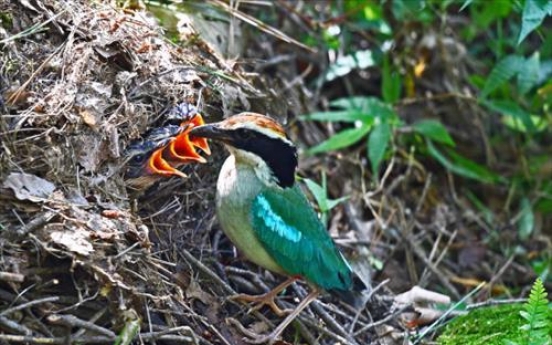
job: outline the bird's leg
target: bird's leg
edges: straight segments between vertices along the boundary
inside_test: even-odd
[[[273,344],[285,329],[311,302],[317,298],[320,292],[316,288],[311,292],[305,298],[292,312],[270,333],[266,335],[260,336],[250,339],[246,339],[246,342],[254,344]]]
[[[264,294],[258,295],[239,294],[230,297],[230,299],[252,303],[256,303],[257,304],[250,309],[252,310],[256,310],[260,309],[263,305],[269,306],[278,316],[282,316],[289,313],[279,308],[274,300],[277,295],[283,290],[297,280],[297,277],[290,277],[270,291]]]

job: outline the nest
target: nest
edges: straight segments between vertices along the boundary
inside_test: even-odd
[[[105,5],[79,1],[51,0],[42,2],[0,2],[2,21],[0,28],[0,109],[1,115],[0,203],[0,343],[52,344],[129,342],[133,338],[142,343],[240,344],[246,332],[263,333],[279,319],[267,311],[248,313],[246,307],[224,299],[237,291],[259,293],[276,284],[280,278],[237,260],[232,247],[219,231],[211,231],[214,220],[213,201],[215,176],[225,154],[215,147],[211,165],[186,167],[189,180],[170,179],[139,195],[130,195],[124,180],[125,148],[130,142],[163,122],[163,116],[174,105],[184,101],[200,105],[209,123],[234,109],[249,108],[248,99],[260,96],[245,77],[228,69],[216,56],[202,51],[203,45],[176,46],[167,40],[154,20],[141,10],[123,11]],[[371,325],[368,312],[356,316],[354,310],[336,306],[326,295],[301,315],[296,328],[290,327],[285,336],[292,339],[298,331],[309,343],[369,343],[374,336],[375,323]],[[296,284],[279,301],[285,307],[290,307],[307,294],[304,285]]]

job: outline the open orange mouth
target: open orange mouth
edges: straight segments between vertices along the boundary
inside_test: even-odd
[[[164,176],[169,176],[176,175],[184,178],[188,176],[176,168],[188,163],[195,162],[201,163],[205,163],[206,159],[199,154],[197,148],[207,155],[210,155],[211,151],[208,145],[207,139],[197,137],[189,138],[189,132],[193,127],[203,125],[204,121],[200,114],[196,114],[192,119],[182,122],[180,126],[185,128],[182,132],[175,137],[166,145],[156,150],[150,157],[148,161],[148,167],[151,173]]]

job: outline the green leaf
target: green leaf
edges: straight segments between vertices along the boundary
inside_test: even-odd
[[[330,106],[343,109],[338,111],[317,112],[301,116],[300,119],[305,120],[310,120],[334,122],[355,122],[360,121],[367,125],[372,125],[375,118],[379,118],[382,120],[388,120],[391,122],[395,122],[399,121],[398,115],[391,106],[374,97],[369,97],[358,96],[354,97],[350,97],[337,99],[331,102]]]
[[[350,198],[350,196],[347,196],[336,199],[329,199],[327,200],[328,204],[327,203],[328,209],[329,210],[330,210],[336,206],[340,203]]]
[[[300,117],[301,120],[314,120],[318,121],[339,122],[352,122],[361,121],[364,123],[368,123],[373,122],[373,115],[361,110],[360,109],[351,109],[339,111],[317,112],[306,115]]]
[[[310,179],[304,178],[306,179],[303,179],[307,186],[310,191],[314,197],[321,211],[324,212],[328,210],[327,198],[326,191],[324,188],[317,183]]]
[[[548,0],[526,0],[522,15],[522,24],[517,44],[519,45],[527,36],[541,24],[545,16],[549,16],[552,15],[552,3]]]
[[[521,67],[525,60],[523,57],[515,55],[509,55],[502,60],[494,67],[489,76],[486,82],[483,90],[481,94],[481,98],[485,98],[492,92],[505,83],[520,71]]]
[[[520,117],[509,115],[503,115],[502,122],[508,127],[513,130],[524,133],[527,133],[529,130],[519,118]],[[530,115],[529,118],[530,122],[531,122],[535,132],[542,132],[548,128],[549,124],[546,118],[541,116],[534,115]]]
[[[432,141],[428,139],[426,140],[429,153],[433,157],[448,170],[458,175],[483,182],[488,183],[494,183],[501,180],[501,177],[488,170],[484,167],[466,158],[462,157],[450,150],[447,151],[450,156],[452,156],[450,160],[435,147]]]
[[[137,336],[140,331],[140,318],[135,318],[137,319],[132,319],[126,320],[125,325],[123,329],[114,342],[114,345],[128,345],[132,343],[132,342]]]
[[[530,201],[526,198],[522,198],[520,210],[521,214],[518,225],[518,234],[521,240],[527,240],[533,232],[534,226],[534,215]]]
[[[473,1],[474,0],[465,0],[463,4],[459,10],[459,12],[461,12],[470,5]]]
[[[532,89],[538,83],[539,79],[540,61],[540,57],[539,52],[535,52],[532,56],[525,61],[525,63],[521,66],[520,71],[517,77],[517,82],[518,88],[521,94],[524,95]]]
[[[498,182],[505,182],[506,180],[501,176],[497,174],[486,168],[486,167],[460,155],[456,151],[447,148],[446,151],[447,154],[456,165],[461,166],[467,169],[480,176],[482,180],[495,183]]]
[[[321,220],[325,225],[327,222],[328,212],[337,205],[341,202],[348,199],[348,196],[335,199],[329,199],[327,195],[327,191],[326,174],[322,171],[322,185],[320,185],[314,181],[310,179],[302,179],[306,182],[307,187],[313,195],[319,207],[321,214]]]
[[[455,143],[442,123],[436,120],[422,120],[415,122],[412,126],[415,131],[423,135],[428,138],[441,143],[454,147]]]
[[[496,100],[490,101],[485,99],[482,103],[489,108],[503,115],[510,116],[520,121],[524,126],[524,128],[530,132],[534,132],[536,129],[534,124],[531,118],[531,115],[524,110],[516,103],[512,101],[506,100]]]
[[[397,118],[398,116],[392,107],[388,104],[375,97],[369,97],[358,96],[354,97],[342,98],[334,100],[330,104],[331,106],[346,109],[352,109],[359,110],[365,113],[368,113],[374,117],[378,117],[382,118],[391,119]]]
[[[377,178],[378,174],[379,167],[387,149],[391,136],[391,127],[389,123],[384,122],[376,126],[370,134],[368,141],[368,157],[371,163],[372,170],[374,178]]]
[[[400,96],[401,88],[401,79],[399,74],[391,70],[391,65],[389,61],[389,56],[385,57],[383,66],[382,83],[382,92],[383,98],[386,103],[394,103],[399,100]]]
[[[310,154],[312,154],[340,149],[350,146],[354,144],[363,138],[370,130],[373,126],[364,124],[361,126],[356,128],[352,128],[344,130],[334,135],[325,141],[306,151]]]
[[[466,190],[466,196],[474,205],[477,210],[482,214],[484,219],[488,224],[492,224],[495,220],[494,214],[492,210],[480,200],[479,199],[472,191],[468,190]]]
[[[520,327],[527,335],[527,344],[541,344],[543,345],[552,343],[552,341],[549,317],[550,311],[548,304],[547,293],[541,279],[538,277],[533,285],[527,302],[523,306],[524,311],[520,311],[521,317],[527,322]]]

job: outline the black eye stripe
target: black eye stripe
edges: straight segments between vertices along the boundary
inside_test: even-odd
[[[295,179],[295,172],[298,163],[297,158],[297,152],[295,147],[284,141],[277,138],[273,138],[250,129],[241,128],[234,131],[233,135],[233,139],[231,144],[237,148],[253,153],[262,158],[267,164],[277,179],[280,186],[285,187],[289,187],[293,186]]]

